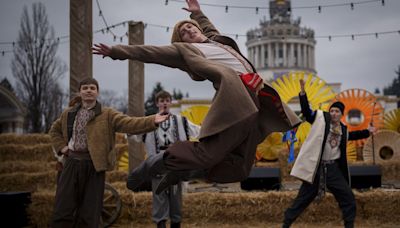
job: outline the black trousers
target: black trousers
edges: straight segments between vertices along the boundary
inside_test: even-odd
[[[98,228],[100,225],[100,219],[102,210],[105,179],[105,172],[96,172],[96,171],[91,160],[85,159],[78,159],[69,157],[66,161],[63,169],[60,174],[58,181],[51,227],[64,227],[68,228],[75,227],[89,227]]]
[[[332,164],[328,164],[327,167],[326,183],[327,187],[332,193],[337,201],[342,212],[342,217],[344,221],[346,227],[353,227],[354,220],[356,215],[356,205],[354,195],[350,187],[346,181],[336,162]],[[289,227],[296,219],[309,205],[314,199],[317,195],[318,191],[319,179],[319,173],[317,173],[314,183],[312,184],[303,181],[297,196],[292,205],[286,211],[284,217],[284,227]]]

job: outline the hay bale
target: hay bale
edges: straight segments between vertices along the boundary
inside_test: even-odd
[[[43,172],[54,170],[55,170],[56,163],[55,161],[51,162],[33,161],[27,161],[17,160],[15,161],[4,161],[0,163],[0,174],[2,174],[20,172],[28,173]]]
[[[9,161],[15,161],[19,160],[24,161],[36,161],[49,162],[55,160],[54,155],[52,148],[50,144],[23,145],[21,144],[8,144],[4,145],[0,145],[0,162]]]
[[[286,209],[292,202],[298,191],[279,192],[271,191],[269,192],[220,193],[212,193],[208,192],[184,194],[183,201],[183,221],[187,224],[211,224],[215,223],[228,224],[242,224],[261,223],[265,221],[280,224],[283,219],[283,214]],[[357,212],[356,223],[379,224],[399,224],[400,218],[400,191],[394,191],[390,192],[380,189],[366,192],[355,192],[357,205]],[[150,192],[133,193],[126,189],[117,189],[124,204],[117,224],[142,224],[151,222],[151,212],[152,198]],[[342,224],[341,217],[341,213],[334,198],[330,193],[320,204],[312,203],[300,217],[295,224]],[[49,191],[42,191],[32,194],[32,204],[28,210],[35,224],[39,224],[39,227],[48,223],[53,208],[55,192]]]
[[[49,227],[49,224],[51,216],[53,211],[54,203],[55,191],[44,190],[42,191],[33,193],[31,196],[31,202],[32,202],[29,206],[27,211],[29,215],[32,226],[33,225],[37,227]]]
[[[50,136],[47,134],[37,134],[39,133],[31,134],[24,134],[20,135],[20,134],[7,133],[5,134],[0,134],[0,145],[9,144],[29,145],[42,144],[50,143]]]
[[[0,174],[0,191],[27,191],[34,192],[43,189],[55,189],[56,180],[57,176],[57,171],[46,171],[48,172],[28,173],[19,172],[7,174]]]

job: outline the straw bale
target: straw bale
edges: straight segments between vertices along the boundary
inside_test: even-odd
[[[5,134],[0,134],[0,145],[9,144],[16,144],[29,145],[33,145],[43,143],[50,143],[50,136],[47,134],[36,134],[38,133],[32,134],[24,134],[20,135],[20,134],[7,133]]]
[[[271,223],[280,224],[283,218],[284,211],[292,202],[298,191],[291,191],[283,192],[271,191],[269,192],[218,193],[203,192],[201,193],[192,193],[184,194],[183,201],[183,221],[187,224],[247,224],[267,222]],[[394,191],[389,192],[381,189],[364,192],[355,192],[357,205],[357,214],[356,223],[369,224],[380,224],[384,227],[400,223],[400,201],[400,191]],[[151,192],[144,192],[134,193],[127,189],[123,188],[118,190],[123,203],[121,214],[117,222],[119,224],[143,224],[151,222],[151,207],[152,203]],[[331,224],[335,226],[342,226],[341,213],[334,198],[331,194],[327,194],[321,203],[312,203],[299,218],[295,224],[318,224],[310,227],[318,227],[319,224]],[[55,192],[47,191],[43,191],[37,192],[32,195],[32,204],[29,211],[34,219],[34,224],[46,224],[51,213],[53,205]]]
[[[55,160],[51,145],[49,144],[24,145],[18,144],[7,144],[5,145],[0,145],[0,161],[13,161],[17,160],[30,161],[40,161],[47,162]]]
[[[55,191],[44,190],[42,191],[31,194],[31,203],[27,211],[30,217],[30,220],[31,224],[35,225],[38,227],[49,227],[48,225],[51,218],[52,210],[53,212],[54,203]]]
[[[54,161],[50,162],[34,161],[29,161],[18,160],[14,161],[4,161],[0,163],[0,174],[10,173],[21,172],[29,173],[42,172],[55,170],[56,162]]]
[[[19,172],[7,174],[0,174],[0,191],[29,191],[33,192],[39,189],[55,189],[56,180],[57,176],[57,171],[46,171],[48,172],[27,173]]]

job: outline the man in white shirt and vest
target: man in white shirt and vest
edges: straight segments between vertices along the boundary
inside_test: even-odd
[[[145,142],[147,157],[149,158],[164,153],[167,148],[173,143],[180,141],[186,141],[191,138],[194,139],[198,137],[200,129],[200,126],[191,123],[186,117],[169,113],[172,102],[172,98],[171,94],[165,91],[160,91],[155,96],[155,102],[160,115],[170,114],[167,120],[159,124],[159,126],[155,131],[140,135],[135,135],[135,140]],[[159,194],[156,194],[156,188],[161,180],[162,175],[158,175],[152,178],[152,196],[153,200],[152,211],[152,221],[157,224],[157,228],[166,228],[166,220],[170,219],[170,228],[179,228],[181,223],[182,215],[181,211],[182,205],[182,181],[170,186]],[[128,181],[128,188],[130,184]]]

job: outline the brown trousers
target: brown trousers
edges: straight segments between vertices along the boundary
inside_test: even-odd
[[[85,159],[68,157],[66,161],[63,169],[60,174],[57,187],[56,195],[51,227],[55,228],[62,227],[89,227],[98,228],[100,225],[100,221],[103,203],[104,188],[105,180],[105,172],[96,172],[92,162],[90,159]]]
[[[206,170],[207,174],[207,179],[214,182],[224,183],[241,181],[247,178],[254,163],[255,155],[257,145],[266,137],[260,134],[258,127],[258,112],[248,118],[217,134],[204,138],[199,142],[188,142],[190,141],[176,142],[167,149],[164,159],[164,163],[167,169],[176,171],[187,170]]]

